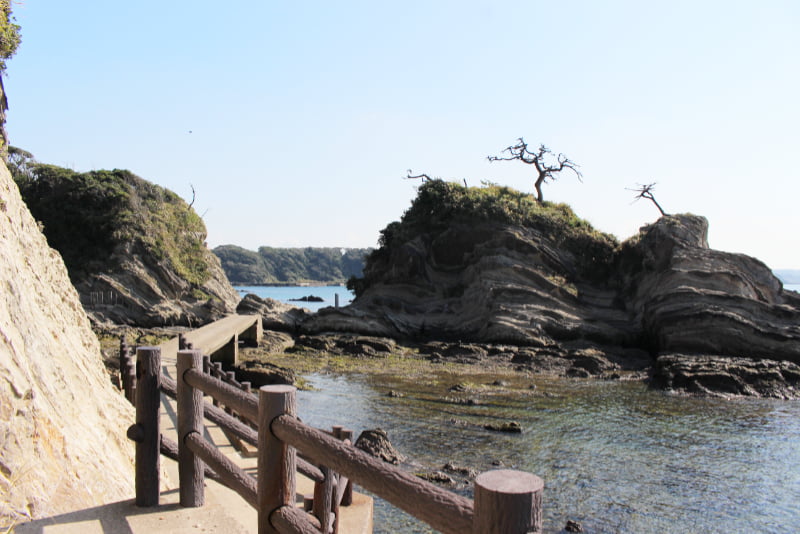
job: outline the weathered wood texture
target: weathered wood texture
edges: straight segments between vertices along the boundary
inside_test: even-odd
[[[257,447],[258,445],[258,433],[247,425],[227,414],[221,409],[203,402],[204,411],[206,418],[223,428],[247,443]],[[317,482],[325,480],[321,470],[303,459],[297,458],[297,471],[313,481]],[[162,391],[166,395],[176,399],[176,382],[170,378],[162,375]]]
[[[185,442],[192,452],[218,474],[224,485],[235,491],[253,507],[257,507],[257,484],[254,478],[237,465],[198,433],[191,433],[185,438]]]
[[[136,423],[141,440],[136,443],[136,470],[135,474],[136,496],[136,505],[142,507],[158,506],[159,502],[160,448],[160,426],[159,419],[160,401],[161,353],[159,347],[138,347],[137,352],[138,384],[136,398]]]
[[[473,515],[473,504],[471,500],[450,492],[385,463],[318,430],[308,427],[292,416],[283,415],[272,421],[271,430],[277,438],[291,445],[315,462],[323,463],[394,505],[444,533],[462,534],[472,531]]]
[[[204,393],[218,399],[223,404],[242,414],[247,417],[257,421],[258,415],[258,407],[259,401],[254,395],[246,393],[238,388],[225,383],[208,375],[203,374],[198,365],[198,368],[187,371],[183,376],[184,380],[192,387],[200,390]]]
[[[162,434],[161,439],[161,445],[160,449],[162,455],[177,462],[179,461],[179,448],[177,442]],[[221,483],[224,483],[217,473],[206,464],[204,467],[204,476]]]
[[[286,534],[294,533],[299,534],[320,534],[321,530],[321,526],[315,517],[293,506],[283,506],[272,513],[270,517],[271,523],[278,532]]]
[[[513,470],[493,470],[481,474],[475,479],[474,520],[473,533],[478,534],[507,534],[526,533],[537,534],[542,532],[542,497],[544,484],[541,478],[530,473]]]
[[[331,516],[333,512],[334,505],[333,501],[335,488],[335,473],[329,468],[324,465],[321,469],[324,476],[324,480],[320,482],[316,482],[314,488],[313,513],[321,523],[322,527],[322,532],[327,532],[333,527]]]
[[[265,386],[259,389],[259,410],[257,419],[259,424],[258,491],[258,534],[277,532],[270,522],[270,514],[283,506],[295,506],[295,487],[296,453],[286,440],[280,439],[273,434],[272,422],[281,416],[295,420],[296,406],[296,388],[289,386]]]
[[[189,435],[193,433],[203,434],[203,392],[189,385],[185,379],[186,375],[197,370],[202,365],[201,352],[194,350],[182,350],[177,353],[177,383],[178,427],[180,504],[185,507],[198,507],[204,505],[204,473],[202,461],[187,445],[186,440]]]

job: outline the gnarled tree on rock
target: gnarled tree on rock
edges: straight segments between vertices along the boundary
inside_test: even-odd
[[[561,153],[556,156],[542,143],[537,151],[531,151],[523,138],[519,138],[517,144],[506,148],[502,152],[510,154],[506,156],[488,156],[489,162],[519,160],[536,168],[537,176],[534,185],[536,192],[536,198],[539,203],[543,202],[542,186],[548,179],[555,180],[555,175],[566,169],[572,170],[581,181],[582,176],[578,165]]]
[[[634,201],[638,200],[643,198],[651,200],[660,212],[663,217],[667,215],[659,204],[654,197],[653,193],[656,183],[652,183],[650,184],[638,184],[638,189],[628,189],[638,193]]]

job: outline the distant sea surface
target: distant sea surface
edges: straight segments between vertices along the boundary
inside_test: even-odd
[[[784,288],[787,289],[795,291],[800,292],[800,284],[784,284]]]
[[[355,296],[344,285],[332,285],[330,286],[233,286],[242,297],[249,293],[254,294],[262,298],[270,298],[310,310],[315,312],[322,308],[335,305],[336,296],[338,293],[340,306],[347,306]],[[301,298],[307,296],[316,296],[322,298],[324,302],[304,302],[291,300]]]

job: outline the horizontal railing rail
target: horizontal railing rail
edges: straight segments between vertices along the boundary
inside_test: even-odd
[[[270,532],[337,533],[339,526],[339,507],[350,499],[349,492],[354,482],[445,534],[542,532],[542,480],[533,474],[511,470],[488,471],[475,478],[475,500],[453,493],[373,457],[349,443],[353,434],[338,426],[329,432],[310,427],[295,417],[296,389],[291,386],[266,386],[259,389],[258,396],[242,390],[240,383],[227,383],[204,372],[201,352],[194,350],[179,350],[177,376],[174,381],[160,372],[160,348],[140,346],[137,351],[136,394],[137,420],[127,433],[136,443],[136,503],[140,506],[158,505],[159,455],[177,456],[180,482],[180,505],[185,506],[202,506],[204,502],[204,477],[213,477],[235,491],[258,512],[258,534]],[[243,470],[204,437],[203,419],[207,417],[228,432],[257,447],[258,460],[256,478]],[[161,391],[177,400],[178,444],[161,436],[158,421]],[[297,471],[316,482],[311,513],[298,509],[295,500]],[[254,423],[254,428],[222,409],[203,401],[204,394],[212,397],[236,414]]]

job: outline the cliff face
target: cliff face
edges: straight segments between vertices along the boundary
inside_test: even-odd
[[[450,209],[450,215],[440,215],[418,198],[400,222],[384,229],[383,247],[370,257],[354,303],[346,308],[322,310],[301,325],[305,332],[345,331],[416,340],[447,340],[523,345],[542,351],[566,353],[572,347],[595,347],[607,354],[624,354],[629,347],[646,350],[653,356],[682,353],[779,360],[800,363],[800,295],[785,290],[766,265],[751,257],[708,249],[707,237],[708,223],[704,218],[690,215],[667,216],[642,229],[639,235],[620,246],[611,245],[574,222],[554,224],[552,218],[501,216],[465,218],[461,211]],[[465,190],[441,203],[446,214],[449,204],[463,205],[470,192]],[[502,194],[493,202],[509,204]],[[430,194],[422,187],[420,196]]]
[[[89,315],[97,323],[110,322],[148,327],[171,325],[197,326],[233,312],[240,298],[222,271],[219,260],[205,245],[206,229],[200,217],[177,195],[123,170],[80,173],[50,165],[32,164],[29,173],[18,177],[22,194],[34,217],[41,222],[50,245],[60,252]]]
[[[131,407],[113,388],[102,364],[100,347],[59,254],[50,248],[24,203],[5,166],[0,165],[0,282],[3,296],[0,300],[0,526],[31,517],[41,517],[130,497],[133,493],[133,447],[125,437],[125,429],[135,418]]]

